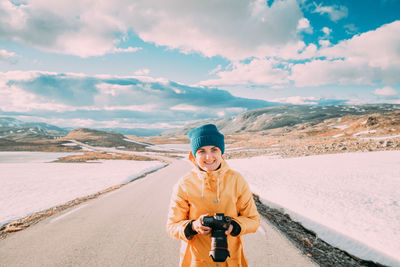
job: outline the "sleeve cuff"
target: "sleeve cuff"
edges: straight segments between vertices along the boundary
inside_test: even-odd
[[[190,221],[187,225],[184,230],[184,233],[187,239],[190,240],[193,236],[197,234],[197,232],[192,229],[192,225],[193,221],[194,220]]]
[[[233,229],[231,233],[229,233],[233,236],[237,236],[239,235],[241,231],[241,227],[236,221],[232,220],[231,223],[233,227]]]

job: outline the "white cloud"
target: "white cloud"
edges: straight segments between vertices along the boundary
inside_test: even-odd
[[[399,51],[400,41],[400,21],[396,21],[392,23],[384,25],[376,30],[357,35],[350,39],[341,42],[333,47],[321,51],[321,55],[330,58],[344,57],[351,61],[366,64],[371,67],[378,67],[384,69],[394,65],[400,66],[400,55]]]
[[[320,57],[325,59],[317,59],[301,64],[294,65],[290,79],[294,81],[296,86],[316,86],[329,84],[352,85],[374,85],[378,84],[389,85],[397,85],[400,81],[400,55],[399,51],[400,43],[400,20],[390,24],[384,25],[376,30],[357,35],[350,39],[343,41],[336,45],[328,47],[322,47],[317,53]]]
[[[353,34],[357,33],[358,29],[354,24],[347,24],[343,26],[346,30],[346,33],[349,34]]]
[[[34,110],[38,110],[56,112],[72,110],[69,106],[55,101],[49,101],[48,99],[44,99],[38,96],[33,93],[27,92],[16,86],[8,86],[6,87],[0,87],[0,110],[7,112],[29,112]]]
[[[380,27],[376,30],[357,35],[336,45],[332,45],[330,41],[326,39],[319,40],[320,49],[314,44],[307,45],[303,42],[298,42],[295,46],[291,45],[280,48],[278,56],[273,59],[255,58],[249,62],[234,62],[224,70],[217,69],[211,72],[219,78],[204,81],[200,84],[216,86],[239,85],[257,85],[278,86],[293,81],[295,85],[300,87],[309,86],[319,86],[332,84],[343,85],[367,85],[371,86],[382,85],[397,85],[400,81],[400,54],[397,50],[400,46],[400,20]],[[332,32],[328,27],[322,30],[327,36]],[[295,60],[308,60],[304,62],[291,62]]]
[[[123,32],[127,30],[124,24],[119,19],[111,2],[103,1],[70,1],[62,0],[58,1],[38,0],[27,0],[19,5],[15,5],[10,1],[0,1],[0,34],[3,39],[15,41],[47,51],[60,53],[77,55],[83,57],[102,55],[106,53],[113,52],[119,41],[116,37],[116,33]]]
[[[266,7],[266,1],[264,0],[256,0],[252,2],[251,1],[249,5],[251,13],[251,16],[255,18],[259,18],[259,19],[263,20],[263,13]]]
[[[134,72],[135,75],[142,76],[148,75],[150,72],[150,70],[146,68],[142,69],[141,69]]]
[[[199,110],[201,108],[192,105],[182,104],[178,104],[180,105],[176,105],[170,108],[170,110],[179,111],[191,111],[195,112]]]
[[[98,121],[96,128],[106,122],[114,121],[116,126],[126,123],[133,125],[140,123],[147,126],[181,124],[190,121],[216,117],[222,114],[235,115],[238,110],[245,110],[264,107],[269,105],[267,101],[236,97],[226,91],[213,88],[196,87],[158,79],[151,79],[135,76],[126,76],[96,75],[92,76],[72,73],[55,73],[35,71],[24,72],[23,71],[0,73],[0,115],[16,112],[21,116],[26,115],[40,117],[47,120],[56,118],[70,120],[76,125],[95,125]]]
[[[8,50],[0,49],[0,62],[4,62],[15,63],[17,59],[18,55],[16,53],[7,51]]]
[[[349,103],[349,100],[343,100],[335,98],[325,98],[310,96],[288,96],[290,97],[277,98],[272,100],[272,101],[280,103],[284,103],[298,105],[339,105]]]
[[[318,42],[321,47],[329,47],[331,44],[329,40],[319,40],[319,42]]]
[[[222,66],[223,65],[219,65],[214,69],[209,72],[210,76],[211,75],[218,73],[220,70],[221,72]]]
[[[113,50],[111,50],[115,53],[131,53],[136,52],[143,49],[140,47],[129,47],[127,48],[113,48]]]
[[[374,94],[376,95],[385,97],[390,96],[395,96],[399,94],[394,88],[387,86],[386,87],[380,88],[373,91]]]
[[[322,6],[322,4],[318,5],[317,4],[314,11],[315,13],[324,14],[328,14],[331,20],[336,22],[337,21],[348,16],[348,8],[344,6],[332,5],[334,6]]]
[[[209,57],[220,55],[230,59],[241,59],[253,56],[262,56],[271,55],[272,50],[285,44],[297,41],[296,33],[298,22],[302,17],[302,13],[297,2],[293,0],[274,1],[271,6],[267,6],[265,1],[239,0],[225,0],[216,2],[208,0],[199,2],[195,1],[173,0],[166,2],[162,2],[154,0],[138,1],[132,6],[127,8],[131,26],[135,25],[135,30],[143,40],[183,51],[187,53],[195,51]],[[131,16],[133,12],[137,16]]]
[[[310,34],[313,33],[313,29],[311,25],[309,20],[306,18],[301,18],[298,23],[297,29],[300,31],[303,31]]]
[[[155,78],[148,76],[135,76],[134,78],[144,83],[155,83],[153,82],[164,84],[168,84],[169,82],[170,81],[164,78]],[[133,77],[131,76],[118,76],[106,74],[101,74],[93,76],[98,79],[114,79],[117,77],[123,79],[128,79]],[[68,75],[74,76],[77,73],[68,73]],[[86,75],[82,76],[84,77],[88,76]]]
[[[124,110],[131,111],[150,112],[156,110],[157,110],[156,105],[150,104],[146,104],[142,105],[134,105],[116,106],[112,106],[98,107],[97,110],[116,111],[126,111]]]
[[[304,47],[304,49],[299,50],[297,55],[293,55],[291,58],[294,59],[307,59],[315,57],[317,52],[317,46],[314,44],[312,43],[307,46]],[[289,59],[291,59],[290,58],[286,58]]]
[[[345,85],[353,84],[354,85],[372,85],[375,80],[379,77],[379,71],[372,68],[343,60],[313,60],[313,61],[293,66],[290,79],[294,81],[296,86],[302,87],[307,86],[318,86],[330,84]]]
[[[243,84],[241,85],[252,84],[262,85],[275,84],[283,84],[287,83],[287,78],[289,74],[287,70],[282,69],[276,66],[279,62],[273,60],[257,59],[253,59],[249,64],[245,63],[237,62],[232,64],[232,69],[230,70],[220,71],[215,74],[219,77],[217,79],[213,79],[201,82],[202,85],[210,85],[214,86],[221,85],[236,85]]]
[[[97,107],[101,107],[101,109],[105,108],[106,110],[107,106],[109,111],[111,106],[118,107],[118,102],[123,103],[126,107],[130,104],[123,101],[130,98],[132,85],[124,85],[104,83],[96,84],[96,88],[98,89],[98,93],[93,96],[93,101],[97,111]],[[89,108],[93,111],[92,107]]]
[[[0,72],[0,88],[4,88],[9,80],[27,80],[35,78],[39,76],[40,75],[38,72],[34,71],[10,71],[8,72]],[[41,74],[49,74],[49,72],[41,72]]]
[[[293,97],[291,97],[276,99],[273,101],[278,101],[282,103],[287,103],[297,105],[311,104],[313,105],[318,104],[318,102],[319,98],[313,97],[291,96]]]
[[[332,31],[331,29],[327,27],[323,27],[321,31],[323,32],[325,36],[330,36],[330,35]]]
[[[292,60],[297,60],[312,59],[318,55],[318,49],[316,45],[312,43],[307,45],[303,42],[299,42],[296,44],[283,47],[277,50],[277,57],[273,58],[254,58],[249,62],[235,61],[232,63],[224,70],[219,66],[208,74],[214,74],[219,78],[206,80],[199,83],[201,85],[213,86],[244,85],[266,85],[276,88],[284,84],[288,84],[289,82],[290,70],[296,65],[293,63],[288,63]],[[325,45],[330,45],[329,40],[322,44]]]
[[[123,50],[117,48],[120,42],[126,40],[126,34],[131,30],[135,31],[145,42],[150,42],[186,53],[197,52],[209,57],[219,55],[231,59],[240,59],[256,56],[270,56],[277,47],[298,41],[297,30],[298,23],[302,18],[302,13],[297,0],[286,0],[274,1],[270,7],[263,0],[224,0],[216,2],[212,0],[196,1],[174,0],[165,1],[151,0],[138,0],[134,1],[116,0],[111,2],[106,0],[89,0],[85,1],[73,0],[26,0],[20,5],[14,5],[9,1],[0,1],[0,35],[7,40],[15,41],[47,51],[75,55],[82,57],[98,56],[106,53],[125,52],[134,52],[135,48]]]
[[[323,27],[321,30],[323,33],[324,34],[318,42],[321,47],[328,47],[332,44],[331,43],[328,39],[329,39],[332,32],[332,30],[331,29],[327,27]]]

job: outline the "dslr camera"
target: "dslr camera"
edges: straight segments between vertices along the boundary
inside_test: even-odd
[[[231,218],[228,216],[224,216],[224,213],[217,213],[213,216],[207,216],[203,217],[203,226],[211,227],[211,249],[209,254],[214,262],[224,262],[229,255],[230,258],[230,254],[228,249],[227,238],[225,232],[229,227],[231,223]]]

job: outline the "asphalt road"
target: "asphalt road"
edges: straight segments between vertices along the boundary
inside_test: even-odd
[[[179,241],[170,239],[166,232],[165,227],[170,196],[173,186],[180,177],[190,170],[190,163],[183,160],[176,160],[169,166],[149,175],[142,179],[137,180],[117,190],[48,218],[22,231],[11,235],[5,239],[0,241],[0,266],[144,266],[178,266]],[[245,248],[250,266],[316,266],[264,219],[257,233],[245,235]]]

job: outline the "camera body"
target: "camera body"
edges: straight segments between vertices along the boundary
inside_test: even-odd
[[[225,232],[229,227],[231,223],[231,218],[228,216],[224,216],[224,213],[217,213],[213,216],[207,216],[203,217],[203,226],[211,227],[211,249],[209,253],[214,262],[224,262],[229,255],[230,258],[230,254],[228,249],[227,238]]]

